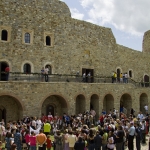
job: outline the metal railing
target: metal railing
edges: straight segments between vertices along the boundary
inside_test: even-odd
[[[45,75],[44,75],[40,73],[26,73],[14,72],[10,72],[9,75],[9,81],[16,81],[33,82],[45,82]],[[80,82],[84,83],[82,79],[83,79],[82,76],[78,75],[59,74],[58,74],[48,74],[48,82]],[[110,76],[94,76],[90,78],[86,77],[86,79],[85,83],[112,83],[112,77]],[[128,78],[128,83],[132,84],[137,87],[150,87],[150,82],[137,82],[130,78]],[[5,72],[1,72],[0,77],[1,81],[6,81],[6,74]],[[114,83],[115,84],[124,84],[124,82],[120,82],[119,79],[116,79]]]

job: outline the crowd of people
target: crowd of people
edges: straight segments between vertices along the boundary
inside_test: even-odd
[[[50,112],[47,116],[43,114],[40,118],[25,116],[22,120],[14,121],[10,121],[6,124],[3,119],[0,124],[0,149],[14,150],[15,149],[20,150],[25,149],[36,150],[37,148],[40,150],[57,150],[115,150],[124,150],[127,146],[129,150],[141,150],[141,143],[146,145],[146,135],[149,131],[149,126],[150,118],[147,111],[146,113],[139,112],[137,116],[134,115],[134,112],[127,117],[123,112],[118,113],[118,112],[114,107],[108,114],[103,110],[101,115],[97,117],[95,110],[91,109],[91,111],[86,111],[77,115],[67,115],[65,112],[61,117],[56,114],[53,116]],[[134,148],[134,138],[136,143]]]
[[[115,82],[124,83],[128,83],[128,75],[126,71],[126,73],[122,73],[118,74],[115,72],[113,72],[112,75],[112,83],[117,83]]]

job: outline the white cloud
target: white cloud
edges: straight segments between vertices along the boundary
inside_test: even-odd
[[[84,16],[84,14],[80,13],[76,8],[72,8],[70,9],[71,13],[73,19],[74,18],[82,20]]]
[[[83,8],[87,11],[88,11],[88,20],[94,23],[101,25],[109,24],[113,25],[116,29],[127,32],[134,35],[143,35],[143,31],[144,32],[150,29],[150,14],[149,12],[150,0],[80,0],[80,2]]]

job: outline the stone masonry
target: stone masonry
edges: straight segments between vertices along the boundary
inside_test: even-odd
[[[145,75],[149,76],[150,72],[150,48],[149,39],[150,31],[146,32],[143,39],[143,51],[140,52],[117,44],[111,29],[92,24],[87,22],[71,18],[71,14],[69,8],[65,3],[58,0],[5,0],[1,0],[0,7],[0,30],[1,34],[0,41],[0,62],[8,64],[10,67],[11,72],[23,72],[23,67],[25,63],[30,64],[32,73],[40,72],[40,71],[43,66],[50,65],[52,69],[52,74],[74,74],[77,70],[82,75],[82,68],[94,69],[94,76],[111,76],[112,71],[117,71],[118,68],[122,73],[132,71],[132,79],[138,82],[143,81]],[[43,113],[46,113],[46,109],[48,105],[52,105],[54,108],[54,112],[60,115],[64,112],[71,114],[79,113],[80,111],[89,110],[91,102],[98,115],[101,113],[102,108],[108,111],[114,107],[119,110],[120,104],[122,102],[129,112],[131,107],[135,107],[136,113],[140,110],[144,111],[143,108],[145,104],[150,104],[149,101],[149,88],[138,88],[131,84],[118,84],[96,83],[67,83],[63,82],[47,83],[42,82],[38,83],[15,81],[4,82],[0,81],[0,110],[5,110],[4,112],[0,112],[0,117],[5,116],[6,120],[22,118],[25,115],[31,115],[39,116]],[[25,43],[25,33],[30,33],[30,43]],[[2,40],[2,31],[7,30],[7,40]],[[51,46],[46,45],[46,36],[51,36]]]

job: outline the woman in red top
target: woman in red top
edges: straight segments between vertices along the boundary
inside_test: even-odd
[[[46,139],[47,147],[46,145],[47,149],[47,150],[51,150],[52,144],[50,137],[50,135],[47,135],[47,141]]]

